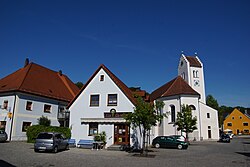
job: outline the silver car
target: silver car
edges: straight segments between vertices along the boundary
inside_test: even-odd
[[[7,141],[8,137],[7,133],[3,130],[0,130],[0,142],[4,142]]]
[[[58,150],[65,150],[69,149],[68,139],[64,137],[64,135],[60,133],[54,132],[41,132],[43,133],[39,133],[34,144],[34,150],[35,152],[44,151],[51,151],[57,154]]]

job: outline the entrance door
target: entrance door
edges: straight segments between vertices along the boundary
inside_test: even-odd
[[[121,145],[125,144],[128,145],[130,141],[129,132],[129,126],[126,124],[114,124],[114,144]]]
[[[211,130],[208,130],[208,138],[211,139]]]

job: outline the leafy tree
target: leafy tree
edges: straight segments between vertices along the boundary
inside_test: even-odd
[[[164,115],[158,114],[157,114],[159,109],[163,108],[164,104],[163,102],[158,101],[157,100],[155,105],[153,105],[144,101],[140,96],[137,100],[137,103],[133,113],[129,113],[124,116],[124,117],[128,123],[129,123],[135,128],[139,128],[141,136],[142,136],[142,152],[140,153],[144,154],[145,153],[146,143],[145,144],[146,138],[146,133],[150,130],[152,126],[156,126],[158,121],[162,120]]]
[[[51,124],[51,120],[48,119],[46,115],[46,117],[43,116],[41,117],[38,119],[37,118],[38,122],[39,125],[50,126]]]
[[[188,141],[188,134],[193,132],[193,131],[197,129],[197,125],[196,127],[197,122],[197,118],[192,116],[192,112],[191,108],[187,105],[182,105],[182,109],[181,112],[178,112],[177,115],[176,125],[178,126],[177,129],[177,130],[181,130],[181,131],[186,133],[186,138]]]
[[[85,85],[81,82],[78,82],[74,84],[80,89]]]
[[[219,105],[217,101],[212,95],[208,95],[206,98],[206,104],[212,108],[216,110],[220,109],[219,108]]]

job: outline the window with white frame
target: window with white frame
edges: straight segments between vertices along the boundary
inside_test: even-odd
[[[98,134],[98,123],[89,123],[89,136],[92,136]]]
[[[26,104],[26,110],[31,111],[32,111],[32,102],[31,101],[27,101]]]
[[[90,95],[90,106],[99,106],[99,95]]]
[[[6,125],[6,121],[0,121],[0,130],[4,130],[5,132]]]
[[[171,121],[173,124],[176,120],[176,114],[175,107],[176,106],[172,105],[170,107],[171,112],[170,110],[171,114]]]
[[[47,113],[51,113],[51,105],[45,104],[44,107],[44,112]]]
[[[104,81],[104,75],[100,75],[100,81]]]
[[[117,94],[108,94],[108,106],[117,106]]]
[[[23,122],[22,127],[22,132],[26,132],[29,126],[30,127],[31,126],[31,122]]]
[[[248,126],[248,122],[244,122],[243,125],[244,126]]]
[[[3,109],[7,110],[8,106],[8,100],[4,100],[3,107]]]

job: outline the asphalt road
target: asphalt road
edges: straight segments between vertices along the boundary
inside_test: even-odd
[[[193,142],[187,150],[167,149],[151,149],[150,158],[134,156],[136,153],[129,153],[120,151],[94,150],[76,148],[72,148],[67,151],[62,151],[58,153],[35,153],[32,144],[23,142],[18,142],[0,143],[0,167],[75,167],[73,166],[80,167],[120,167],[124,166],[129,167],[149,166],[166,167],[170,166],[173,167],[235,167],[250,167],[250,136],[246,137],[237,137],[232,140],[231,143],[220,143],[213,141]]]

